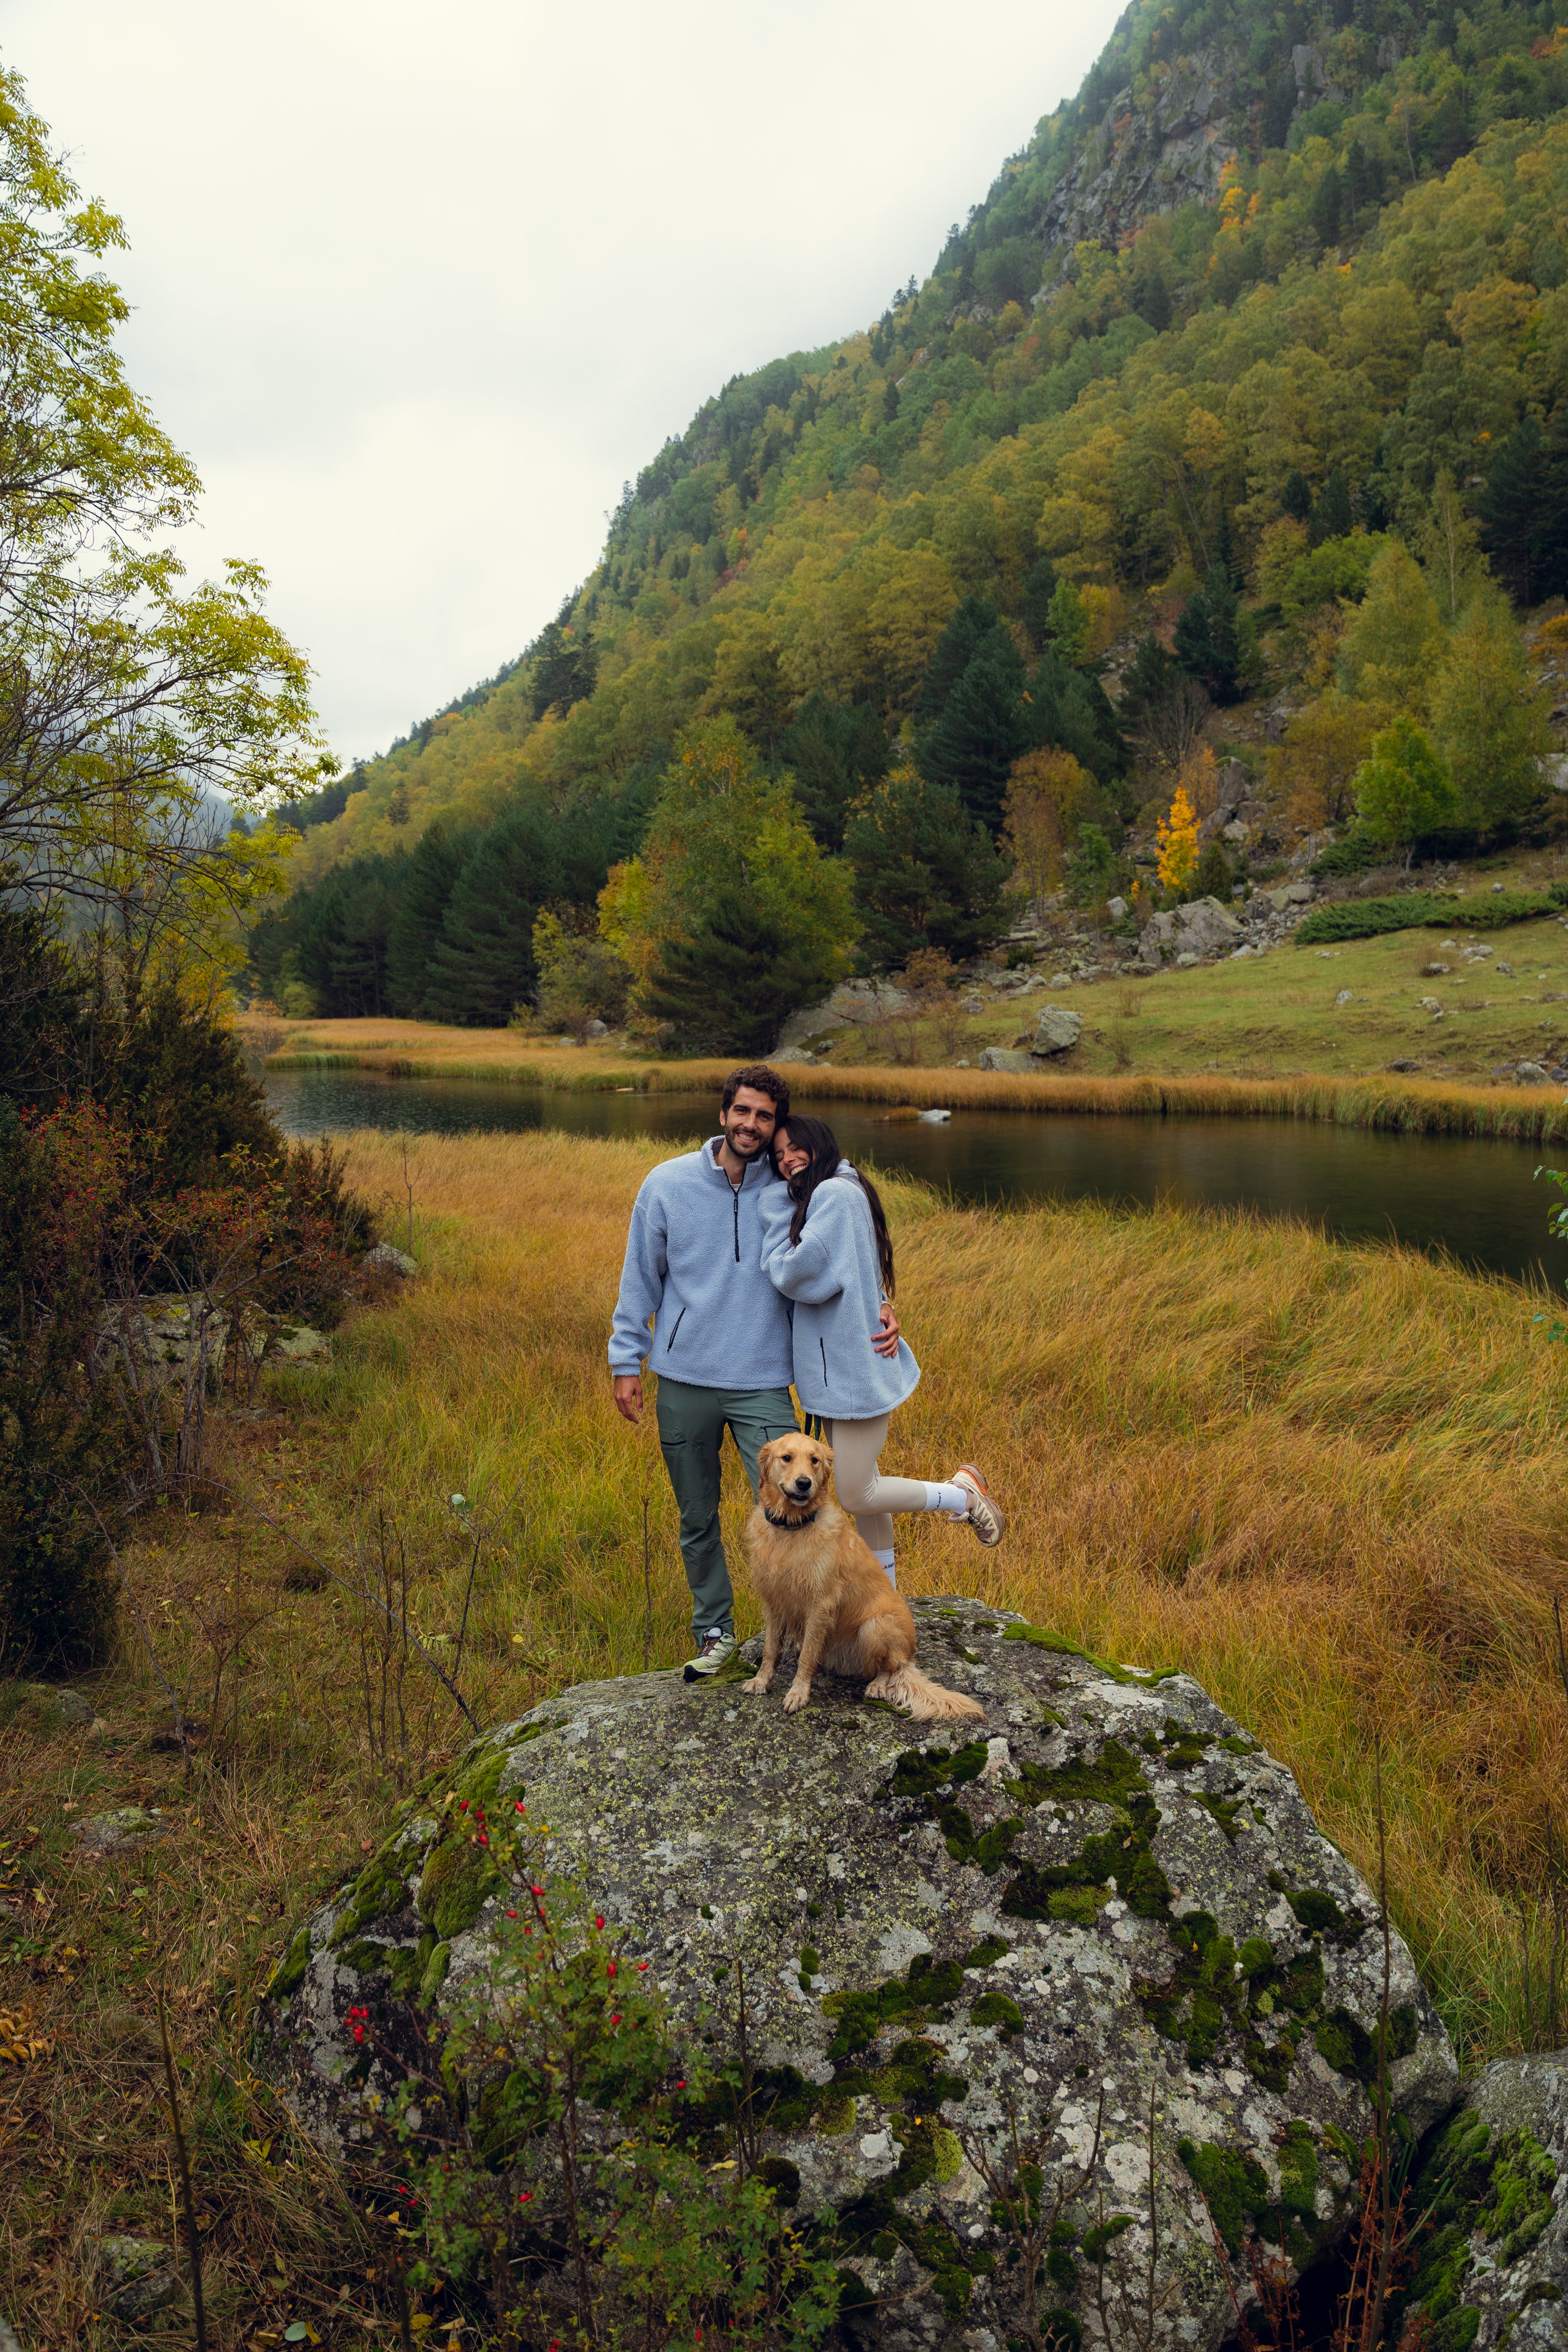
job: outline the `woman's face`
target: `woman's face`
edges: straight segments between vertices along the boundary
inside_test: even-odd
[[[787,1181],[809,1165],[810,1152],[792,1142],[787,1124],[776,1129],[773,1144],[775,1163],[782,1177]]]

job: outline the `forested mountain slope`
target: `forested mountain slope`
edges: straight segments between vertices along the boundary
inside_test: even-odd
[[[1389,664],[1434,677],[1468,627],[1516,738],[1511,803],[1483,805],[1447,731],[1452,819],[1483,826],[1519,817],[1543,733],[1486,573],[1523,605],[1568,585],[1568,38],[1547,8],[1262,7],[1142,4],[1130,8],[1076,100],[1046,120],[950,241],[923,287],[910,283],[869,329],[731,382],[626,489],[597,569],[520,663],[353,776],[343,806],[308,827],[295,868],[307,892],[270,930],[259,968],[273,985],[289,954],[326,1010],[351,1011],[353,990],[412,1011],[369,900],[401,901],[417,843],[438,818],[445,873],[475,826],[548,824],[557,855],[575,827],[594,852],[529,895],[587,898],[643,837],[678,736],[694,721],[729,716],[769,773],[786,760],[817,845],[836,856],[852,804],[906,772],[957,793],[967,818],[994,835],[1016,762],[1038,751],[1071,754],[1081,805],[1110,833],[1142,796],[1157,748],[1137,733],[1171,660],[1214,702],[1285,678],[1316,690],[1295,746],[1330,817],[1342,813],[1376,719],[1401,706]],[[1413,578],[1425,602],[1402,652],[1349,662],[1341,641],[1370,584],[1388,611],[1407,612]],[[1140,669],[1100,680],[1131,623],[1159,632]],[[862,871],[861,953],[877,927]],[[324,985],[331,950],[346,982]]]

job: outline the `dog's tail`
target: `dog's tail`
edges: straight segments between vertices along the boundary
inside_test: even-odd
[[[912,1663],[868,1684],[867,1696],[883,1699],[900,1708],[914,1719],[922,1721],[983,1717],[984,1710],[975,1699],[934,1683]]]

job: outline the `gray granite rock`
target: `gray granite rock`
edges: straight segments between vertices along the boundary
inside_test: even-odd
[[[1461,2108],[1425,2152],[1415,2186],[1418,2258],[1404,2315],[1405,2341],[1424,2340],[1436,2352],[1493,2352],[1506,2341],[1511,2352],[1563,2352],[1568,2346],[1568,2049],[1549,2054],[1500,2060],[1488,2066],[1467,2085]],[[1418,2338],[1419,2314],[1426,2323]]]
[[[418,2021],[483,1976],[514,1886],[501,1825],[521,1801],[549,1824],[547,1867],[580,1884],[665,1990],[678,2032],[695,2032],[718,1976],[740,1960],[752,1998],[752,2047],[776,2094],[766,2148],[798,2181],[798,2202],[879,2305],[883,2352],[957,2352],[1015,2334],[1015,2275],[974,2155],[1001,2153],[1014,2115],[1055,2187],[1081,2178],[1052,2294],[1086,2322],[1094,2305],[1093,2217],[1129,2215],[1108,2266],[1113,2290],[1140,2294],[1153,2264],[1157,2323],[1147,2350],[1215,2352],[1234,2319],[1204,2201],[1276,2230],[1281,2196],[1303,2263],[1341,2233],[1354,2199],[1350,2159],[1371,2126],[1384,1942],[1371,1890],[1317,1827],[1291,1777],[1187,1677],[1091,1658],[1045,1629],[963,1598],[914,1603],[922,1666],[985,1706],[979,1725],[920,1728],[823,1674],[800,1715],[724,1680],[690,1686],[671,1672],[579,1686],[480,1738],[405,1806],[377,1853],[295,1934],[258,2007],[257,2054],[308,2130],[334,2147],[363,2135],[366,2101],[385,2096]],[[1398,1937],[1391,1940],[1390,2068],[1395,2105],[1418,2133],[1447,2111],[1458,2090],[1454,2053]],[[356,2049],[345,2013],[368,2005],[378,2022],[373,2042]]]
[[[1069,1051],[1079,1043],[1083,1028],[1083,1017],[1075,1011],[1056,1004],[1047,1004],[1041,1008],[1037,1020],[1036,1034],[1030,1051],[1036,1057],[1049,1057]]]
[[[114,2318],[132,2326],[164,2308],[180,2295],[180,2284],[174,2252],[165,2243],[127,2236],[109,2236],[98,2242],[99,2273],[106,2308]]]
[[[1038,1063],[1031,1051],[993,1046],[984,1048],[978,1057],[977,1066],[981,1069],[1025,1074],[1037,1073]]]

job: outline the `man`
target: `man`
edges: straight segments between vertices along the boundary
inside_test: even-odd
[[[790,1308],[762,1267],[761,1194],[777,1181],[768,1154],[775,1126],[789,1113],[788,1081],[764,1064],[733,1070],[721,1088],[721,1133],[698,1150],[665,1162],[646,1178],[634,1206],[608,1352],[616,1408],[633,1424],[642,1419],[642,1362],[658,1376],[657,1415],[660,1446],[679,1510],[679,1542],[692,1597],[695,1654],[684,1670],[688,1682],[715,1674],[735,1652],[732,1588],[720,1529],[721,1449],[728,1427],[755,1494],[761,1445],[798,1427],[790,1391],[793,1369]],[[884,1332],[873,1344],[880,1350],[898,1347],[896,1320],[884,1309]]]

